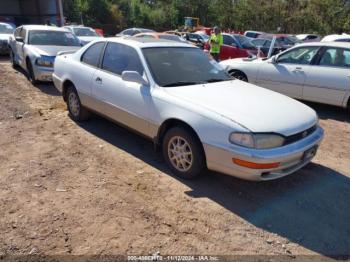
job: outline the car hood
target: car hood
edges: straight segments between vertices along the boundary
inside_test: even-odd
[[[58,52],[65,51],[76,51],[80,49],[82,47],[78,46],[50,46],[36,45],[32,45],[31,48],[40,55],[47,56],[56,56]]]
[[[253,132],[273,132],[288,136],[304,131],[317,123],[317,115],[313,109],[293,99],[275,92],[238,80],[228,81],[208,84],[165,88],[165,91],[169,94],[187,102],[195,105],[207,110],[213,111],[222,117],[227,118]]]
[[[10,36],[12,35],[10,34],[0,34],[0,40],[7,40],[8,41]]]
[[[82,41],[86,43],[96,40],[101,39],[101,37],[91,36],[79,36],[78,38]]]

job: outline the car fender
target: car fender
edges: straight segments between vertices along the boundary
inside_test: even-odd
[[[191,127],[196,133],[202,143],[224,147],[227,147],[229,140],[228,140],[230,133],[235,131],[242,132],[250,131],[232,120],[220,115],[217,113],[186,102],[172,96],[162,93],[164,94],[154,96],[154,112],[150,112],[156,124],[155,123],[154,137],[157,137],[159,130],[162,126],[162,124],[171,119],[182,121]]]

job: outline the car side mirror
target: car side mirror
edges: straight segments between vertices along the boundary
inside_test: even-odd
[[[21,37],[17,37],[14,39],[18,42],[19,42],[23,43],[24,41],[25,40]]]
[[[122,72],[122,80],[125,81],[133,82],[138,83],[142,85],[147,85],[149,84],[147,80],[146,80],[136,71],[126,71]]]
[[[271,63],[273,64],[277,64],[278,62],[278,56],[274,56],[272,57],[271,58]]]

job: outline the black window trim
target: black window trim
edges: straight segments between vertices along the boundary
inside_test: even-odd
[[[100,41],[96,42],[87,48],[80,57],[80,62],[85,65],[96,69],[100,68],[101,64],[101,60],[103,56],[107,41]],[[97,44],[100,44],[98,43],[102,43],[105,45],[102,48],[101,53],[100,51],[99,61],[97,65],[98,66],[94,66],[90,64],[84,62],[83,59],[84,56],[87,51],[92,47]]]
[[[102,52],[102,56],[100,57],[100,61],[98,69],[106,73],[111,74],[120,78],[123,76],[116,73],[109,71],[105,69],[102,68],[103,64],[105,52],[108,45],[109,44],[118,44],[131,48],[135,50],[139,58],[139,59],[144,71],[145,76],[146,74],[147,81],[149,81],[146,71],[145,65],[143,63],[141,58],[139,54],[135,48],[129,45],[123,44],[118,42],[106,41]]]

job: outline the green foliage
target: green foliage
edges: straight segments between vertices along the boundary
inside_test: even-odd
[[[309,33],[313,32],[323,34],[336,33],[342,31],[350,31],[350,6],[346,0],[64,0],[65,14],[70,22],[81,23],[81,17],[86,25],[98,25],[102,27],[109,26],[110,31],[116,31],[128,27],[145,27],[160,30],[179,28],[184,25],[184,17],[188,16],[199,17],[201,25],[208,26],[218,25],[223,28],[239,30],[255,30],[271,32],[302,33]]]

